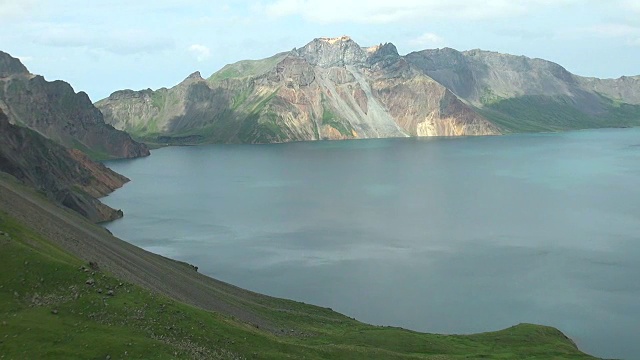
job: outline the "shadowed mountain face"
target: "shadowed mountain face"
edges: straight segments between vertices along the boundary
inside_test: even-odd
[[[73,149],[67,149],[45,138],[36,132],[26,128],[10,124],[5,114],[0,109],[0,171],[5,172],[15,177],[24,183],[37,189],[53,201],[77,212],[94,222],[110,221],[122,217],[122,212],[114,210],[100,202],[95,198],[104,196],[123,185],[128,179],[93,161],[80,151]]]
[[[617,79],[604,79],[586,78],[571,74],[560,65],[544,60],[478,50],[460,52],[449,48],[412,52],[404,58],[413,66],[446,87],[506,132],[551,131],[586,128],[634,126],[640,125],[640,77],[624,77]]]
[[[196,73],[171,89],[132,91],[118,91],[95,105],[105,114],[105,121],[146,141],[165,143],[231,142],[240,143],[264,143],[306,140],[424,136],[487,135],[500,133],[499,129],[459,99],[450,91],[399,56],[395,47],[391,43],[363,49],[348,37],[315,39],[304,47],[261,60],[240,62],[226,66],[206,80]]]
[[[30,74],[20,61],[3,52],[0,52],[0,107],[6,114],[12,123],[25,126],[66,147],[80,150],[94,158],[129,158],[149,155],[146,145],[133,141],[129,135],[106,124],[100,111],[94,107],[87,95],[82,92],[76,94],[68,83],[61,81],[48,82],[41,76]]]

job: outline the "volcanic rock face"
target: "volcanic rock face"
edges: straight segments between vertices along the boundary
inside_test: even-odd
[[[0,77],[3,78],[8,77],[14,75],[28,75],[29,73],[26,67],[17,59],[12,57],[5,53],[0,52]]]
[[[453,49],[444,49],[426,50],[409,54],[405,57],[411,64],[442,84],[462,98],[480,106],[490,91],[493,96],[504,98],[509,98],[526,95],[562,95],[572,97],[584,102],[583,106],[588,107],[594,100],[595,94],[590,93],[581,88],[572,74],[558,64],[543,60],[479,50],[460,52]]]
[[[26,128],[10,124],[5,114],[0,109],[0,171],[5,172],[15,177],[24,183],[41,191],[49,198],[55,202],[77,212],[95,222],[109,221],[122,217],[122,212],[110,208],[95,198],[104,196],[123,185],[128,179],[93,161],[80,151],[73,149],[67,149],[45,138],[36,132]]]
[[[319,38],[315,39],[301,49],[292,51],[293,54],[306,59],[308,63],[314,66],[319,66],[324,68],[337,67],[343,67],[347,65],[359,65],[364,63],[367,58],[367,53],[348,36],[343,36],[336,38]]]
[[[411,66],[397,51],[393,44],[384,44],[364,49],[347,36],[336,38],[318,38],[301,48],[266,59],[254,61],[244,61],[227,66],[206,80],[190,76],[174,88],[155,91],[119,91],[96,104],[110,124],[147,141],[164,143],[213,142],[262,143],[308,140],[418,136],[499,134],[499,129],[461,102],[450,101],[447,97],[456,97],[441,85]]]
[[[414,67],[446,87],[457,96],[506,132],[552,131],[587,128],[633,126],[640,125],[640,77],[622,77],[618,79],[604,79],[586,78],[574,75],[561,66],[549,61],[480,50],[461,51],[445,48],[410,53],[405,58]]]
[[[451,49],[426,50],[400,56],[392,43],[362,48],[347,36],[335,38],[318,38],[303,47],[262,60],[244,61],[226,66],[206,80],[193,75],[171,89],[116,92],[95,105],[105,114],[105,121],[146,141],[161,143],[193,143],[214,142],[263,143],[307,140],[423,136],[491,135],[517,131],[547,131],[594,127],[640,125],[640,81],[636,78],[605,80],[583,78],[573,75],[559,65],[543,60],[476,50],[461,52]]]
[[[32,75],[18,60],[3,52],[0,52],[0,107],[6,114],[12,123],[25,126],[66,147],[78,149],[95,158],[128,158],[150,155],[146,145],[133,141],[129,135],[106,124],[100,111],[94,107],[87,95],[82,92],[76,94],[70,85],[62,81],[47,82],[42,76]]]

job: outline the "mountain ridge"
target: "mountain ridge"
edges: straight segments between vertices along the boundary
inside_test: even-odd
[[[245,60],[226,65],[206,79],[190,76],[174,87],[151,90],[116,92],[95,104],[104,113],[105,121],[139,139],[152,143],[264,143],[311,140],[422,136],[495,135],[514,132],[551,131],[598,127],[640,126],[640,76],[609,79],[583,78],[550,61],[481,50],[458,51],[450,48],[421,50],[401,56],[391,42],[363,48],[347,36],[333,38],[316,38],[302,47],[259,60]]]
[[[152,142],[160,138],[167,139],[194,138],[199,142],[263,143],[310,140],[445,135],[462,135],[497,134],[498,130],[481,116],[466,108],[466,104],[450,101],[451,95],[438,83],[416,73],[398,54],[394,44],[383,44],[366,48],[361,47],[347,36],[336,38],[317,38],[301,48],[278,54],[262,60],[246,60],[225,66],[206,80],[194,82],[188,78],[172,88],[138,92],[116,92],[110,97],[95,103],[105,116],[105,120],[120,129],[130,132],[134,137]],[[398,101],[387,94],[391,92],[390,87],[406,92],[410,96]],[[431,101],[424,102],[412,86],[433,95]],[[408,103],[416,106],[417,111],[403,112]]]
[[[86,93],[74,91],[70,84],[59,80],[48,82],[43,76],[31,74],[19,60],[0,50],[0,107],[12,123],[27,127],[66,147],[81,150],[95,159],[140,157],[149,155],[148,147],[131,139],[129,135],[105,123],[101,112],[94,106]]]

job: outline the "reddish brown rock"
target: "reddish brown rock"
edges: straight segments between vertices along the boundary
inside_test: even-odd
[[[95,162],[79,151],[67,149],[42,136],[33,130],[10,124],[5,114],[0,109],[0,171],[10,174],[25,184],[35,188],[55,202],[77,212],[95,222],[101,222],[113,220],[122,217],[122,212],[111,208],[101,203],[97,198],[104,196],[123,185],[128,179],[114,172],[103,165]]]

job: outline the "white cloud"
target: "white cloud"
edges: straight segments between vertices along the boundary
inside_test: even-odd
[[[427,32],[409,41],[412,46],[423,48],[437,48],[441,47],[445,45],[445,40],[441,37],[435,33]]]
[[[320,23],[350,22],[369,23],[390,23],[415,19],[434,18],[448,18],[476,20],[502,18],[526,14],[540,9],[544,7],[559,6],[574,3],[578,0],[396,0],[392,2],[385,0],[356,0],[352,1],[336,0],[270,0],[259,9],[271,17],[280,17],[296,15],[301,16],[307,20]]]
[[[18,17],[22,17],[28,15],[32,11],[36,4],[36,0],[0,0],[0,21],[9,21],[13,20]]]
[[[192,44],[188,49],[190,53],[195,56],[198,62],[201,62],[206,60],[210,58],[211,56],[211,50],[207,47],[203,45],[197,44]]]

